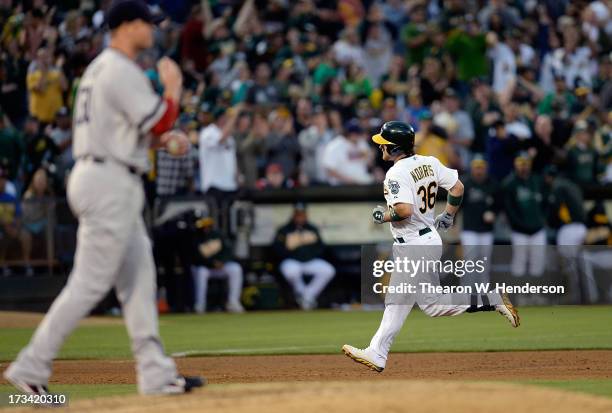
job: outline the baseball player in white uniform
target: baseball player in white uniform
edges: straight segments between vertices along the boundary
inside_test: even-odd
[[[141,175],[148,169],[147,152],[151,146],[166,147],[169,152],[180,155],[189,151],[189,141],[185,135],[169,131],[177,117],[179,100],[182,89],[182,77],[179,67],[171,60],[163,57],[158,64],[160,79],[164,87],[163,97],[158,96],[134,59],[140,52],[153,46],[153,18],[144,2],[137,0],[123,0],[112,3],[107,15],[107,22],[111,32],[111,44],[88,67],[81,81],[76,99],[74,117],[74,155],[77,162],[70,176],[67,189],[68,201],[79,222],[74,266],[66,286],[54,302],[29,343],[4,373],[5,378],[23,392],[46,395],[53,360],[67,337],[111,289],[115,288],[121,304],[136,363],[139,392],[143,394],[180,394],[203,385],[202,378],[179,376],[173,360],[164,354],[158,331],[155,272],[150,243],[142,217],[144,197]]]
[[[394,241],[394,253],[397,246],[430,246],[426,248],[410,248],[419,250],[419,256],[424,255],[427,260],[439,260],[442,253],[442,241],[437,231],[440,228],[446,230],[453,225],[454,217],[461,203],[463,192],[463,185],[459,179],[457,171],[446,167],[436,157],[414,155],[414,129],[404,122],[390,121],[383,125],[379,134],[373,136],[373,141],[379,145],[382,152],[383,159],[395,163],[387,172],[384,183],[384,191],[387,207],[376,207],[373,211],[373,219],[376,224],[390,223]],[[457,315],[466,312],[485,311],[496,310],[506,317],[515,328],[519,325],[519,315],[506,295],[491,294],[490,303],[500,303],[495,305],[488,305],[481,299],[480,305],[452,304],[449,295],[440,294],[426,295],[424,300],[418,299],[413,295],[407,294],[401,305],[392,303],[388,293],[385,299],[385,311],[379,328],[366,349],[359,349],[349,345],[343,345],[342,350],[347,356],[377,372],[384,370],[391,345],[416,301],[423,312],[432,317]],[[448,191],[448,201],[443,213],[434,218],[434,210],[437,191],[441,187]],[[394,278],[400,277],[394,272],[389,284],[394,284]]]

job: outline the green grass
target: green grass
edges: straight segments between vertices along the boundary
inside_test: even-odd
[[[192,352],[199,355],[228,354],[314,354],[337,353],[342,344],[349,343],[360,346],[367,345],[381,318],[381,311],[364,312],[317,311],[313,312],[260,312],[235,315],[217,313],[202,315],[173,315],[161,317],[160,322],[161,333],[168,352]],[[459,317],[429,318],[416,309],[412,312],[394,344],[393,352],[483,351],[577,349],[612,349],[612,306],[573,307],[560,306],[521,308],[522,326],[513,330],[504,318],[495,313],[466,314]],[[119,324],[80,327],[69,339],[59,355],[63,359],[123,359],[131,357],[128,338],[124,327]],[[612,397],[612,379],[582,379],[578,380],[524,380],[517,383],[550,387]],[[53,387],[54,392],[65,392],[74,399],[135,393],[135,385],[58,385]],[[0,332],[0,362],[11,361],[31,337],[34,328],[2,328]],[[8,386],[0,386],[0,403],[13,389]]]
[[[381,311],[363,312],[316,311],[312,312],[261,312],[233,315],[220,313],[201,315],[173,315],[162,317],[160,321],[161,334],[168,352],[194,352],[198,354],[317,354],[336,353],[342,344],[349,343],[360,346],[366,345],[378,326],[381,316]],[[394,344],[393,352],[482,351],[576,349],[612,349],[612,306],[573,307],[572,306],[521,308],[522,326],[513,330],[506,320],[496,313],[481,313],[431,319],[414,309]],[[131,357],[126,329],[121,325],[81,326],[68,340],[58,357],[64,359],[123,359]],[[33,334],[33,328],[0,328],[0,361],[12,360]]]

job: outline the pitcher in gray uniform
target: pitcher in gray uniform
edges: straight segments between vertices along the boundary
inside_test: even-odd
[[[177,117],[179,100],[182,89],[182,76],[176,63],[166,58],[159,60],[158,69],[164,92],[162,98],[155,93],[146,77],[134,60],[140,52],[153,46],[153,18],[144,2],[133,0],[114,1],[107,13],[107,22],[111,32],[110,47],[104,50],[88,67],[81,81],[75,104],[74,121],[74,156],[77,161],[69,180],[67,190],[69,205],[79,221],[74,267],[66,286],[55,301],[29,343],[4,373],[4,377],[19,389],[27,393],[46,394],[53,360],[67,337],[100,300],[114,287],[121,303],[137,366],[138,388],[142,394],[165,394],[184,393],[203,384],[202,378],[178,376],[174,361],[165,355],[159,336],[156,302],[155,270],[150,243],[141,214],[144,206],[144,194],[140,175],[148,170],[147,153],[149,147],[166,147],[169,152],[179,155],[189,150],[189,141],[183,133],[169,131]]]

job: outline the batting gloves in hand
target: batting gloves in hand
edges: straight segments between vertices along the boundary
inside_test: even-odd
[[[436,229],[442,229],[445,231],[447,230],[453,225],[454,217],[453,215],[445,211],[445,212],[439,215],[435,218],[434,225]]]
[[[385,207],[378,205],[380,206],[375,207],[372,212],[373,222],[378,224],[382,224],[385,222],[384,219]]]

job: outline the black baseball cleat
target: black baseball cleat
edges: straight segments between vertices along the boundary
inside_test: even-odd
[[[185,393],[189,392],[193,389],[202,387],[206,384],[206,380],[204,378],[197,376],[182,376],[185,381]]]

